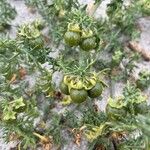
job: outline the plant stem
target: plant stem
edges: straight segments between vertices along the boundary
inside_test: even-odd
[[[48,143],[49,141],[50,140],[46,137],[39,134],[35,132],[33,132],[33,136],[34,135],[39,138],[42,142]]]
[[[80,51],[79,52],[79,65],[82,69],[82,67],[86,67],[86,63],[88,58],[88,52],[86,52],[82,50]]]
[[[21,53],[17,53],[13,55],[8,61],[10,62]]]

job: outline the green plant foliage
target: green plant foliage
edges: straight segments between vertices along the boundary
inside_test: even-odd
[[[47,129],[47,133],[53,136],[54,143],[59,146],[62,145],[63,145],[64,141],[64,139],[62,135],[62,131],[61,118],[59,115],[55,114],[53,114],[53,116],[52,121],[48,130]]]
[[[64,115],[64,125],[70,128],[78,128],[80,124],[79,119],[76,114],[75,115],[73,111],[66,111],[66,113]]]
[[[97,112],[93,109],[95,108],[88,108],[84,110],[82,116],[81,124],[85,125],[84,124],[90,125],[97,126],[98,126],[107,120],[107,118],[104,112]]]
[[[36,59],[39,63],[43,63],[47,61],[45,60],[48,60],[48,54],[51,50],[50,48],[44,45],[44,38],[39,28],[39,23],[37,22],[38,20],[31,23],[22,25],[18,30],[18,38],[17,38],[19,46],[24,52],[25,54],[26,52],[29,57],[28,58],[32,61],[34,61]]]
[[[107,13],[109,17],[111,22],[118,28],[120,28],[123,33],[128,35],[132,34],[130,35],[132,36],[134,32],[137,32],[137,30],[135,30],[136,26],[136,21],[138,17],[139,19],[141,15],[147,13],[145,14],[149,13],[144,9],[148,9],[146,8],[150,6],[149,5],[147,1],[141,1],[139,0],[131,2],[129,6],[126,6],[122,0],[113,0],[108,6]]]
[[[143,112],[139,111],[140,109],[145,110],[143,114],[148,114],[148,109],[149,107],[146,103],[145,108],[141,107],[144,105],[139,105],[146,101],[146,97],[142,96],[142,95],[141,91],[134,86],[128,83],[124,89],[123,93],[123,97],[119,97],[121,98],[115,100],[111,99],[109,100],[107,105],[106,112],[108,118],[104,121],[104,120],[97,125],[92,125],[92,123],[90,123],[91,127],[89,129],[85,130],[85,134],[89,141],[96,143],[96,144],[100,142],[101,143],[104,139],[109,137],[110,142],[109,144],[115,140],[118,149],[130,149],[146,148],[147,146],[147,138],[143,130],[144,120],[141,126],[139,122],[142,118],[142,116],[140,115],[136,115],[141,113]],[[119,110],[121,109],[126,111],[125,117],[118,117],[120,116],[118,115],[123,116],[123,113]],[[108,109],[108,106],[114,109]],[[121,140],[119,136],[120,135],[122,136]],[[110,114],[112,115],[108,115],[108,113]],[[138,109],[135,108],[138,107]],[[139,120],[136,119],[139,118]],[[138,134],[137,135],[137,136],[134,135]],[[141,117],[137,117],[140,116],[141,116]]]
[[[139,78],[136,83],[138,88],[143,89],[145,89],[149,87],[150,83],[150,72],[146,71],[141,71],[139,74]]]
[[[42,61],[38,51],[43,52],[50,49],[44,46],[44,40],[40,48],[36,48],[36,54],[28,50],[33,50],[31,43],[38,44],[34,40],[40,36],[41,34],[39,30],[36,31],[40,33],[40,35],[32,37],[28,32],[31,28],[34,29],[34,25],[29,24],[25,26],[26,29],[22,31],[22,35],[18,36],[17,39],[1,38],[0,43],[0,79],[1,77],[0,86],[0,100],[1,106],[0,104],[1,109],[0,124],[4,131],[4,136],[7,142],[9,142],[11,137],[13,137],[18,140],[20,140],[20,146],[25,149],[30,148],[28,147],[35,148],[38,140],[37,140],[33,133],[35,129],[35,121],[38,116],[39,118],[39,112],[37,108],[36,95],[36,90],[31,90],[28,81],[25,80],[27,74],[31,74],[38,71],[40,75],[46,74],[49,75],[48,73],[41,65],[42,62],[45,62],[46,58],[42,58]],[[51,81],[52,79],[50,74],[50,79],[48,76],[49,85],[52,86]],[[20,32],[20,27],[19,30]]]
[[[80,5],[79,4],[77,0],[63,0],[59,1],[55,0],[51,1],[46,1],[46,2],[42,0],[38,1],[34,0],[26,0],[26,4],[29,6],[36,6],[36,7],[39,12],[43,17],[47,23],[49,27],[49,32],[53,40],[57,42],[58,41],[62,40],[62,33],[63,33],[66,31],[64,30],[67,25],[67,24],[66,20],[64,23],[64,19],[65,21],[66,19],[65,15],[66,16],[69,11],[70,13],[70,11],[72,7],[76,8]]]
[[[123,52],[119,49],[115,51],[112,57],[112,61],[113,65],[116,65],[120,64],[121,61],[123,57]]]
[[[3,0],[1,0],[0,3],[0,17],[1,15],[0,20],[0,31],[4,30],[6,27],[9,27],[11,20],[15,18],[16,14],[16,12],[14,8],[12,8],[12,7],[7,1]]]
[[[23,102],[23,98],[21,97],[17,99],[12,100],[14,101],[6,100],[1,101],[1,109],[3,110],[1,119],[2,121],[0,124],[4,131],[4,136],[7,142],[9,142],[9,139],[12,133],[16,137],[21,139],[21,144],[25,149],[29,146],[35,147],[36,140],[34,136],[33,137],[34,125],[34,119],[38,117],[39,114],[38,114],[36,105],[33,100]],[[23,110],[23,114],[20,108],[24,108]]]

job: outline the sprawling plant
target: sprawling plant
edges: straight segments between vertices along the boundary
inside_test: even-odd
[[[87,123],[87,129],[85,130],[85,134],[89,141],[96,144],[97,146],[100,145],[108,149],[112,146],[116,149],[122,149],[120,150],[127,149],[146,149],[149,147],[149,143],[147,143],[147,140],[148,136],[146,136],[143,130],[140,125],[138,125],[140,119],[139,115],[144,115],[149,113],[149,107],[147,104],[147,97],[143,96],[140,90],[135,87],[135,85],[129,85],[129,82],[125,88],[124,88],[122,96],[115,99],[110,98],[106,107],[106,114],[105,118],[103,122],[99,122],[99,124],[89,125]],[[103,141],[106,141],[104,145]]]
[[[149,0],[132,0],[128,6],[123,0],[112,0],[107,6],[106,11],[108,18],[95,19],[95,13],[97,9],[102,2],[101,0],[95,0],[94,4],[81,5],[78,0],[54,0],[50,1],[40,0],[25,0],[26,4],[40,13],[43,18],[43,21],[35,20],[34,22],[22,24],[17,30],[17,37],[13,39],[5,36],[0,40],[0,124],[3,129],[6,141],[14,140],[18,141],[18,149],[24,148],[25,149],[31,148],[36,150],[40,145],[43,149],[50,150],[54,146],[61,149],[67,140],[64,136],[64,133],[68,134],[75,142],[79,147],[83,136],[89,141],[89,149],[108,149],[133,150],[144,149],[148,150],[149,146],[149,134],[147,117],[149,116],[149,108],[147,105],[147,98],[137,87],[147,87],[149,80],[149,73],[140,73],[140,77],[136,86],[129,83],[132,72],[136,65],[135,61],[140,59],[139,54],[133,52],[128,48],[124,46],[130,41],[136,39],[140,33],[138,28],[137,19],[141,17],[150,15],[150,4]],[[102,99],[102,93],[108,86],[112,89],[113,83],[118,80],[125,82],[126,86],[123,91],[122,96],[114,98],[112,90],[105,112],[99,111],[98,107],[94,102]],[[7,2],[0,1],[0,10],[2,7],[0,26],[4,26],[9,23],[15,17],[15,12]],[[53,82],[53,74],[56,70],[62,73],[62,79],[59,86]],[[48,34],[43,34],[43,28],[48,28]],[[60,112],[59,107],[64,107],[65,112]],[[110,85],[105,84],[106,79],[110,80]],[[52,56],[54,52],[58,52],[58,56]],[[39,119],[38,123],[35,122]]]
[[[22,148],[26,149],[29,147],[36,148],[36,143],[45,137],[38,134],[36,129],[38,125],[34,123],[41,115],[39,112],[38,95],[47,93],[48,94],[52,93],[54,90],[52,86],[51,80],[52,76],[52,71],[46,69],[42,67],[42,63],[46,61],[47,57],[46,53],[51,50],[44,44],[43,36],[42,36],[40,31],[35,24],[35,22],[24,25],[18,29],[18,35],[16,39],[5,38],[1,38],[0,43],[0,76],[1,80],[0,84],[0,88],[1,94],[0,92],[1,113],[0,118],[1,122],[0,125],[3,130],[5,139],[8,142],[12,140],[18,140],[18,149]],[[37,74],[37,78],[34,76],[33,80],[38,83],[31,85],[35,88],[32,88],[29,82],[26,77],[28,75],[33,76],[31,75]],[[42,78],[46,80],[46,83],[38,81],[42,79]],[[47,144],[50,141],[48,137],[44,138],[47,139]],[[29,32],[33,31],[34,35]],[[34,52],[32,51],[37,50]]]

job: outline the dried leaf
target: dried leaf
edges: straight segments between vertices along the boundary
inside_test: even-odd
[[[16,81],[17,75],[18,74],[13,74],[11,80],[10,78],[9,84],[14,83]]]
[[[10,133],[9,137],[9,141],[15,141],[19,139],[19,136],[15,133]]]
[[[98,105],[94,104],[93,107],[95,112],[98,112],[99,110]]]
[[[39,138],[41,143],[49,143],[50,140],[49,137],[43,136],[35,132],[33,134],[37,137]]]
[[[77,129],[75,128],[70,131],[74,134],[74,140],[75,144],[78,144],[76,145],[80,147],[80,145],[82,137],[83,131],[86,127],[87,126],[83,126],[79,129]]]
[[[141,47],[139,43],[132,41],[130,42],[129,43],[128,47],[134,51],[135,51],[139,53],[143,56],[145,60],[150,61],[150,52],[149,52]]]
[[[33,134],[40,139],[40,142],[43,148],[43,150],[51,150],[53,145],[53,142],[52,137],[43,136],[35,132]]]
[[[44,35],[43,34],[44,41],[47,43],[51,43],[51,41],[49,37]]]
[[[75,135],[75,144],[77,144],[80,148],[81,136],[81,132],[79,135],[79,133]]]
[[[27,72],[25,68],[21,67],[19,70],[19,76],[22,80],[27,74]]]
[[[43,150],[52,150],[52,143],[45,143],[47,144],[43,144]]]
[[[95,150],[106,150],[105,146],[101,144],[100,145],[96,145],[95,148]]]

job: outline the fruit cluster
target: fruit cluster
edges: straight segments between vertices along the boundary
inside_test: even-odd
[[[68,27],[68,29],[64,36],[65,43],[69,46],[73,47],[74,46],[80,46],[81,49],[85,51],[89,51],[95,49],[97,47],[98,43],[98,41],[96,37],[93,33],[92,30],[84,29],[81,30],[78,24],[69,24]]]
[[[98,80],[96,75],[95,73],[91,73],[91,74],[82,78],[83,77],[72,75],[68,75],[64,76],[64,77],[61,83],[60,84],[60,88],[61,92],[67,95],[70,95],[70,97],[74,103],[81,103],[85,101],[88,97],[93,98],[99,97],[102,93],[104,86],[104,84]]]

